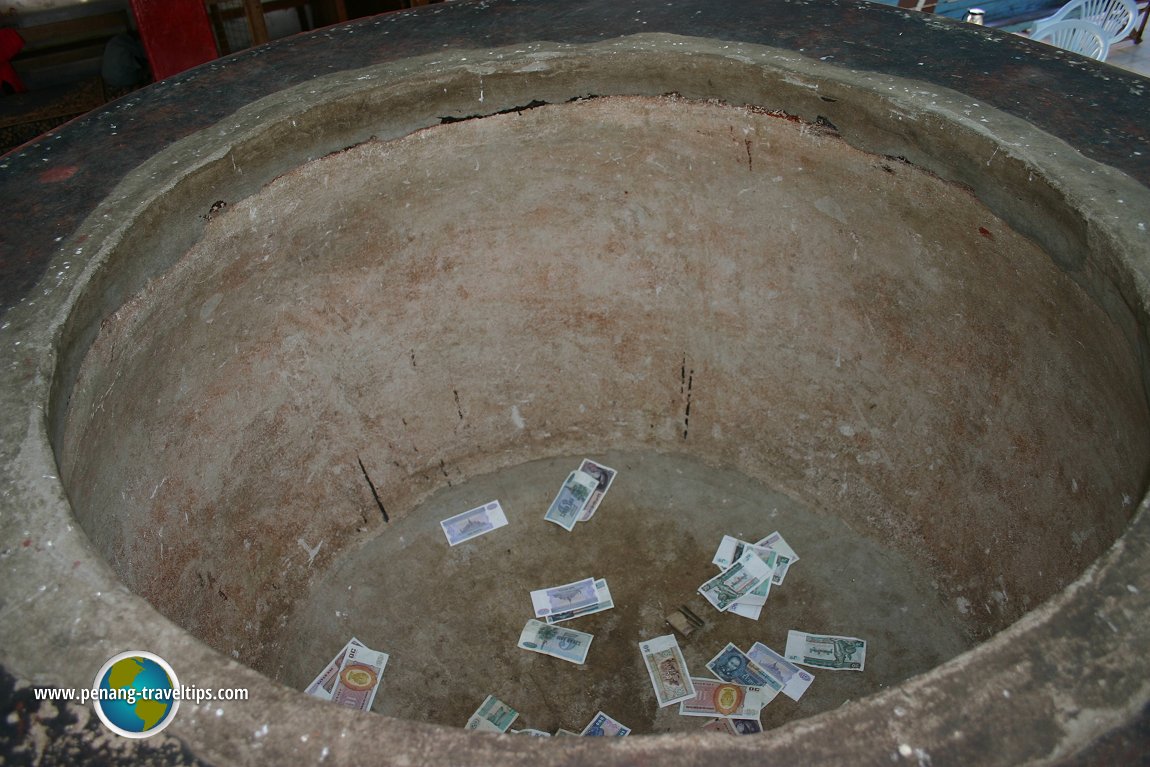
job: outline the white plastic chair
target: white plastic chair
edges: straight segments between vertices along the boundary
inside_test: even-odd
[[[1072,0],[1051,16],[1037,21],[1031,37],[1036,37],[1043,28],[1060,21],[1079,20],[1091,22],[1102,28],[1109,44],[1112,45],[1126,38],[1135,26],[1139,12],[1134,0]]]
[[[1095,24],[1080,20],[1064,20],[1045,25],[1031,35],[1031,39],[1049,44],[1102,61],[1108,56],[1110,44],[1105,32]]]

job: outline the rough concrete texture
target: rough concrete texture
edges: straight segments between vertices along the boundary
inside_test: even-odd
[[[108,318],[74,390],[60,468],[78,519],[127,584],[208,644],[256,665],[313,578],[362,535],[388,535],[356,462],[362,460],[393,520],[404,517],[427,491],[451,480],[547,455],[616,447],[683,450],[783,488],[927,567],[973,636],[989,636],[1067,584],[1125,528],[1142,480],[1147,418],[1134,362],[1101,311],[1045,256],[962,190],[904,164],[859,152],[819,128],[744,109],[666,99],[597,99],[441,126],[389,144],[370,143],[301,167],[254,196],[217,212],[190,256]],[[299,540],[325,546],[312,560]]]
[[[3,763],[9,767],[49,767],[68,765],[100,765],[110,767],[166,767],[173,765],[192,767],[207,767],[208,763],[197,758],[185,743],[164,733],[143,742],[126,739],[111,732],[100,723],[91,706],[38,700],[33,687],[26,682],[21,683],[5,671],[0,671],[0,748]]]
[[[937,368],[933,378],[957,389],[969,370],[985,371],[970,381],[996,381],[1001,387],[1013,383],[1021,397],[1031,386],[1048,386],[1051,402],[1022,397],[1018,406],[1034,408],[1036,415],[1076,404],[1057,383],[1054,371],[1073,371],[1086,386],[1113,387],[1119,398],[1096,400],[1098,412],[1070,420],[1069,428],[1089,430],[1091,422],[1118,421],[1126,407],[1143,407],[1129,393],[1123,394],[1122,378],[1092,375],[1093,361],[1119,369],[1129,365],[1126,381],[1138,382],[1139,349],[1145,345],[1145,236],[1135,215],[1124,211],[1146,209],[1146,189],[1117,171],[1086,161],[1074,148],[962,95],[870,72],[854,73],[803,59],[788,51],[658,36],[611,41],[599,46],[547,46],[540,43],[509,50],[449,52],[401,66],[333,75],[320,86],[304,86],[267,102],[254,104],[226,122],[186,140],[127,176],[83,228],[65,241],[46,272],[50,276],[5,317],[2,329],[15,351],[12,364],[3,370],[3,640],[0,660],[18,676],[40,685],[89,685],[92,673],[107,657],[126,648],[149,649],[171,660],[181,674],[203,686],[242,686],[252,689],[253,702],[185,707],[164,736],[209,763],[341,762],[341,763],[412,762],[542,764],[659,762],[663,763],[1056,763],[1076,756],[1096,742],[1108,745],[1140,731],[1137,720],[1150,696],[1146,687],[1147,593],[1150,593],[1150,523],[1146,512],[1134,517],[1124,533],[1077,581],[1061,591],[1053,579],[1044,585],[1053,596],[994,638],[899,686],[810,718],[780,726],[769,738],[716,740],[681,734],[621,739],[621,741],[539,743],[528,739],[468,737],[464,733],[384,716],[358,715],[302,697],[198,641],[183,628],[159,615],[138,596],[126,590],[121,575],[146,576],[145,566],[160,546],[140,549],[141,557],[120,556],[116,571],[101,558],[122,541],[125,553],[135,545],[122,538],[126,516],[88,519],[87,528],[100,543],[94,548],[75,526],[70,504],[56,478],[49,435],[60,445],[68,413],[91,412],[94,428],[110,408],[124,408],[124,398],[116,392],[115,363],[99,373],[96,355],[138,354],[103,344],[132,323],[132,313],[149,307],[147,299],[178,282],[181,272],[198,261],[189,257],[174,273],[164,276],[166,268],[187,253],[204,228],[210,237],[231,230],[237,238],[245,231],[233,223],[242,201],[277,174],[292,171],[280,185],[285,187],[324,163],[300,171],[291,170],[309,156],[340,148],[375,133],[383,138],[401,136],[444,115],[472,116],[541,100],[557,104],[587,94],[655,94],[679,90],[689,96],[716,97],[808,117],[805,129],[809,133],[823,116],[823,129],[800,139],[817,143],[818,151],[851,153],[832,136],[824,134],[830,121],[848,142],[881,154],[900,155],[947,178],[966,182],[1015,228],[1033,235],[1098,307],[1078,294],[1010,229],[962,218],[953,221],[917,201],[937,202],[943,192],[962,198],[963,192],[887,160],[894,174],[872,169],[876,176],[895,175],[897,188],[922,175],[922,195],[901,198],[882,196],[887,206],[902,198],[899,214],[911,215],[921,226],[906,231],[955,227],[945,242],[968,260],[995,253],[1000,259],[979,261],[994,277],[989,295],[979,296],[978,305],[1011,320],[1002,329],[973,323],[965,329],[1001,343],[1016,331],[1016,358],[1033,372],[1028,383],[1010,379],[1012,367],[996,376],[993,355],[979,356],[980,346],[968,345],[971,361]],[[759,336],[753,354],[736,354],[709,341],[719,318],[739,318],[728,304],[766,289],[753,284],[731,293],[738,279],[701,283],[701,259],[715,257],[700,249],[674,263],[680,269],[655,269],[657,255],[674,253],[667,243],[642,240],[646,231],[631,223],[638,239],[627,252],[635,255],[632,271],[610,273],[609,293],[634,297],[610,309],[628,313],[663,332],[638,340],[653,350],[651,370],[660,372],[635,383],[651,394],[651,410],[634,423],[610,425],[621,431],[611,446],[648,450],[654,441],[681,446],[678,430],[687,415],[683,377],[701,374],[699,394],[693,386],[688,452],[782,491],[819,515],[833,515],[851,523],[863,540],[888,542],[932,562],[927,570],[942,574],[960,572],[943,550],[910,551],[925,522],[944,533],[961,524],[924,511],[915,519],[919,529],[891,524],[893,510],[862,495],[864,508],[883,509],[872,518],[858,511],[856,504],[823,501],[843,486],[825,477],[802,475],[808,453],[789,454],[770,441],[803,434],[823,440],[811,442],[810,464],[845,471],[847,492],[859,492],[857,481],[871,474],[874,493],[897,494],[902,475],[855,457],[880,448],[913,466],[911,451],[884,437],[896,428],[894,396],[875,404],[885,409],[888,421],[866,422],[866,408],[861,413],[829,396],[813,423],[786,424],[780,412],[755,412],[745,404],[777,401],[793,395],[784,384],[783,374],[807,373],[807,383],[833,380],[835,356],[821,346],[799,355],[800,347],[785,348],[777,335]],[[601,448],[602,439],[590,440],[605,424],[577,412],[578,403],[555,400],[556,410],[530,412],[530,403],[500,400],[531,381],[509,373],[515,370],[506,357],[494,353],[489,358],[496,374],[456,404],[451,379],[462,374],[446,364],[452,354],[466,355],[450,345],[430,341],[403,349],[392,376],[380,381],[391,391],[410,385],[412,395],[395,401],[419,406],[430,415],[417,427],[428,434],[452,434],[452,441],[431,448],[442,452],[406,466],[411,482],[406,496],[393,495],[396,526],[419,522],[418,506],[449,479],[453,481],[542,456],[567,456]],[[911,251],[941,271],[888,274],[889,285],[880,280],[882,265],[910,257],[892,247],[876,248],[883,258],[863,261],[875,274],[858,286],[886,310],[879,323],[901,343],[881,357],[884,364],[897,366],[899,353],[911,353],[902,381],[912,380],[918,369],[946,362],[937,345],[954,344],[944,321],[929,322],[921,313],[899,314],[906,301],[929,295],[931,280],[956,279],[943,270],[943,251]],[[854,230],[825,211],[806,208],[805,216],[823,216],[826,247],[810,265],[795,259],[794,272],[780,270],[792,292],[833,287],[832,280],[818,281],[818,268],[833,262],[844,275],[850,256],[831,235]],[[513,334],[503,327],[448,328],[436,341],[461,339],[452,333],[493,331],[492,339],[519,338],[514,350],[533,349],[528,369],[543,370],[547,358],[583,359],[577,337],[566,344],[542,350],[522,340],[556,335],[557,324],[537,326],[521,320]],[[582,278],[584,268],[602,265],[602,252],[566,254],[551,273],[522,260],[504,272],[509,280],[532,280],[546,287],[545,277],[566,286],[575,278],[581,302],[595,297],[594,286],[602,283]],[[850,336],[851,322],[860,323],[860,293],[855,304],[842,300],[830,314],[827,304],[793,309],[813,339],[820,332],[826,337]],[[997,442],[1005,437],[988,427],[977,439],[1014,460],[1022,452],[1020,475],[1011,479],[1025,487],[1028,466],[1038,467],[1037,489],[1058,504],[1057,482],[1044,472],[1058,463],[1027,456],[1026,441],[1009,448]],[[516,405],[528,445],[490,452],[491,443],[470,452],[466,423],[515,428]],[[238,297],[218,289],[187,306],[189,327],[220,327],[235,319],[224,302]],[[750,154],[729,131],[722,145],[713,130],[705,147],[726,146],[714,161],[728,165],[732,176],[752,178],[752,156],[757,169],[764,154]],[[428,316],[429,321],[467,316],[468,299],[458,294],[460,276],[446,271],[427,284],[453,292]],[[1093,461],[1116,493],[1141,498],[1143,460],[1128,458],[1133,475]],[[462,271],[468,264],[448,259],[431,261],[413,245],[404,254],[406,269],[388,284],[418,287],[419,266],[451,266]],[[1016,308],[1022,317],[1043,317],[1043,297],[1066,297],[1071,319],[1036,324],[1025,335],[1013,325]],[[283,533],[275,526],[276,503],[287,507],[285,519],[302,519],[304,510],[292,510],[290,500],[274,494],[254,531],[275,543]],[[1095,511],[1102,526],[1094,536],[1120,534],[1121,520],[1131,513],[1099,496]],[[153,491],[158,499],[168,483],[130,483],[121,489],[125,508],[145,508]],[[318,306],[299,301],[284,311],[291,321],[322,318],[325,328],[341,304]],[[498,305],[502,315],[535,317],[524,309],[544,305],[543,291],[527,292]],[[208,611],[198,633],[214,642],[225,636],[215,621],[240,626],[226,606]],[[343,286],[370,306],[375,301],[369,274],[344,274]],[[741,380],[734,374],[767,348],[790,365],[751,371]],[[69,409],[79,365],[106,318],[110,320]],[[425,363],[437,374],[434,388],[421,389],[403,375]],[[243,513],[243,493],[225,497],[215,510],[220,528],[238,508]],[[391,467],[363,453],[368,470],[384,474],[381,486],[402,489]],[[1075,551],[1075,540],[1055,533],[1047,543],[1062,553],[1080,556],[1084,565],[1091,554]],[[365,487],[319,479],[349,492],[367,513],[373,508]],[[98,477],[71,475],[69,493],[85,486],[103,493],[105,505],[114,491],[98,488]],[[729,221],[723,217],[739,210],[739,200],[708,208],[702,222]],[[787,319],[763,312],[739,329],[754,341],[756,328]],[[477,121],[469,130],[506,130],[519,116]],[[226,213],[205,224],[196,217],[222,198],[232,202]],[[976,627],[981,620],[987,630],[1010,621],[1009,613],[967,616]],[[246,562],[251,555],[233,545],[229,572],[253,572]],[[342,350],[333,346],[308,349],[313,353],[368,356],[363,350],[375,347],[352,345]],[[258,278],[260,263],[220,263],[233,277],[245,273]],[[269,480],[265,491],[281,494],[281,478],[255,466],[252,477]],[[866,384],[867,371],[847,354],[840,360],[859,383]],[[990,589],[991,605],[1005,600],[1007,611],[1018,607],[1010,590]],[[1067,523],[1051,514],[1035,513],[1033,527],[1039,530]],[[653,188],[663,172],[656,166],[631,168]],[[1042,450],[1084,451],[1080,445],[1062,445],[1043,432]],[[980,402],[977,391],[941,404],[960,409]],[[1049,428],[1050,421],[1014,412],[1015,423]],[[362,379],[336,382],[335,391],[368,391]],[[448,462],[453,447],[459,455],[487,456],[488,463]],[[143,439],[138,414],[128,408],[124,426]],[[757,419],[773,418],[780,429],[749,434]],[[1145,451],[1145,427],[1131,433],[1135,457]],[[153,455],[131,467],[130,478],[153,471]],[[357,248],[346,257],[369,269],[379,267]],[[744,114],[759,137],[757,121],[783,122],[753,111]],[[1047,374],[1041,354],[1030,347],[1040,338],[1054,368]],[[174,596],[155,600],[171,615],[181,609]],[[684,236],[692,217],[681,215],[670,230]],[[334,536],[325,547],[334,549],[363,533]],[[859,165],[854,179],[869,191],[869,170]],[[590,398],[603,385],[600,379],[579,384]],[[900,231],[888,232],[889,244],[912,245]],[[400,428],[391,442],[413,457]],[[256,664],[256,644],[242,646],[241,656]],[[552,239],[536,233],[531,243],[544,252]],[[573,328],[589,321],[563,306]],[[259,409],[289,405],[287,399],[258,401]],[[171,358],[192,351],[150,345]],[[289,573],[304,569],[291,558],[262,565],[294,566]],[[668,129],[666,139],[671,150],[685,137]],[[1042,576],[1014,573],[1022,583],[1040,584]],[[145,328],[136,327],[133,343],[148,345]],[[165,386],[166,370],[152,369],[155,386]],[[486,251],[502,266],[515,254]],[[673,314],[661,305],[672,297],[683,302]],[[245,328],[232,327],[232,356]],[[124,366],[123,381],[147,377]],[[410,305],[377,307],[387,317]],[[296,208],[295,219],[320,212],[308,207]],[[876,376],[871,389],[885,392],[888,382]],[[1105,549],[1100,538],[1086,539],[1080,545]],[[757,227],[764,209],[756,207],[748,220]],[[92,510],[100,505],[77,499],[74,508]],[[211,601],[193,589],[190,599],[206,606]],[[120,315],[109,318],[125,300],[139,294]],[[719,106],[684,105],[688,109],[731,111]],[[867,450],[859,451],[851,438],[870,439]],[[644,275],[668,280],[637,287]],[[432,131],[406,143],[435,142]],[[900,497],[896,509],[914,508],[915,501]],[[571,179],[594,162],[569,167]],[[439,456],[449,476],[435,479]],[[611,408],[634,407],[634,400],[620,399]],[[243,309],[258,315],[262,308],[254,300]],[[172,534],[174,544],[185,545],[186,532]],[[274,418],[263,424],[265,436],[274,433]],[[288,588],[301,594],[306,575]],[[546,110],[527,112],[540,125]],[[1115,210],[1112,201],[1118,195],[1129,207]],[[944,297],[949,303],[962,301],[963,291]],[[1079,342],[1071,337],[1081,331],[1096,334]],[[336,291],[338,279],[314,289]],[[90,448],[62,454],[67,462]],[[649,111],[651,124],[658,124],[659,108]],[[554,203],[552,212],[559,220],[566,211]],[[785,260],[786,251],[759,255]],[[300,435],[303,441],[316,440],[324,433]],[[618,368],[625,360],[600,356]],[[366,340],[376,343],[389,339],[381,333]],[[777,157],[778,162],[795,162],[794,154]],[[283,371],[304,372],[303,357],[295,362],[301,366]],[[209,307],[199,326],[190,321]],[[1019,545],[1020,528],[1006,545]],[[620,213],[629,210],[619,202],[609,209]],[[187,425],[187,433],[196,435],[194,417]],[[311,509],[317,521],[329,510]],[[268,268],[287,265],[269,257]],[[948,433],[948,450],[960,443]],[[209,299],[219,291],[221,298],[210,308]],[[166,497],[164,503],[183,503],[185,499]],[[173,433],[173,439],[186,440],[185,431]],[[318,253],[320,264],[335,253]],[[141,408],[155,408],[142,398],[137,403]],[[932,333],[936,347],[922,343]],[[694,212],[684,198],[680,210]],[[238,598],[252,600],[242,586]],[[222,356],[228,347],[214,339]],[[1078,393],[1079,409],[1089,395]],[[301,558],[298,542],[290,557]],[[382,442],[365,446],[382,452]],[[447,350],[438,361],[432,350]],[[496,206],[478,194],[481,205]],[[1061,222],[1057,228],[1034,222]],[[641,145],[651,151],[650,135]],[[508,12],[514,4],[495,4]],[[1071,524],[1063,532],[1083,531]],[[402,253],[403,241],[391,240]],[[733,255],[751,262],[746,252]],[[626,370],[637,378],[644,370]]]

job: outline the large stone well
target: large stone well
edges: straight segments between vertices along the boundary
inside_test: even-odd
[[[109,738],[80,705],[14,718],[29,734],[12,751],[69,760],[148,757],[165,763],[524,763],[1088,763],[1137,754],[1145,731],[1149,530],[1142,508],[1150,456],[1146,347],[1148,156],[1136,101],[1145,81],[983,29],[865,4],[554,3],[454,2],[290,39],[169,79],[0,161],[5,194],[26,234],[5,233],[3,428],[3,664],[18,703],[32,686],[84,687],[108,657],[133,648],[165,657],[187,685],[249,688],[249,701],[184,705],[164,733],[135,745]],[[763,710],[763,736],[719,739],[655,703],[637,648],[682,603],[707,621],[681,645],[694,674],[728,642],[782,646],[790,628],[867,638],[864,672],[822,672],[801,702],[779,699]],[[695,594],[722,534],[756,539],[778,529],[802,556],[757,621],[705,610]],[[590,576],[608,578],[617,607],[572,625],[597,636],[581,667],[517,650],[530,590]],[[299,691],[351,635],[392,655],[372,715],[346,711]],[[578,730],[601,708],[635,730],[616,741],[469,736],[460,727],[489,692],[521,710],[519,727]],[[587,455],[620,470],[599,514],[569,533],[542,520],[559,483]],[[510,525],[458,548],[446,545],[437,521],[498,497]]]

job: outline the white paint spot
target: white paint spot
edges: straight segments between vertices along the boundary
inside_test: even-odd
[[[838,202],[829,197],[823,197],[815,202],[816,209],[840,223],[845,224],[847,223],[845,214],[841,206]]]
[[[914,751],[912,747],[908,744],[899,744],[898,750],[901,756],[908,758],[913,755]]]
[[[223,297],[222,293],[217,292],[207,299],[200,309],[200,320],[206,323],[210,323],[213,313],[221,302]]]
[[[161,482],[157,484],[152,493],[149,500],[154,499],[158,491],[166,482],[168,478],[165,476],[161,481]]]
[[[788,84],[818,91],[819,87],[818,83],[811,83],[789,74],[784,76],[784,81]]]
[[[268,725],[265,723],[262,727],[254,732],[254,737],[258,738],[262,738],[268,734]]]
[[[310,567],[321,548],[324,542],[322,539],[314,548],[309,547],[305,540],[301,537],[297,539],[297,541],[308,555],[308,565]]]
[[[1138,588],[1132,584],[1128,584],[1126,587],[1129,592],[1135,594],[1140,593]]]
[[[850,437],[854,436],[856,432],[851,425],[847,424],[840,425],[838,430],[843,436]]]
[[[1102,621],[1116,634],[1120,633],[1116,625],[1106,616],[1100,611],[1096,611],[1097,617]]]
[[[511,418],[516,427],[521,430],[525,428],[526,423],[519,410],[517,405],[513,405],[511,409]]]
[[[956,605],[959,612],[964,615],[968,614],[971,608],[971,603],[967,598],[960,596],[956,598]]]
[[[1004,698],[1009,699],[1011,698],[1011,694],[1009,690],[1005,689],[1003,689],[1002,693]]]
[[[222,717],[222,716],[224,712],[222,708],[217,708],[215,711],[215,716],[218,717]]]
[[[901,707],[894,707],[894,714],[898,717],[904,717],[907,713],[905,709]]]

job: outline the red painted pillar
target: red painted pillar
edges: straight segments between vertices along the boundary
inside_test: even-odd
[[[155,79],[160,80],[218,57],[218,52],[203,0],[131,0],[131,5],[145,49],[149,59]]]

